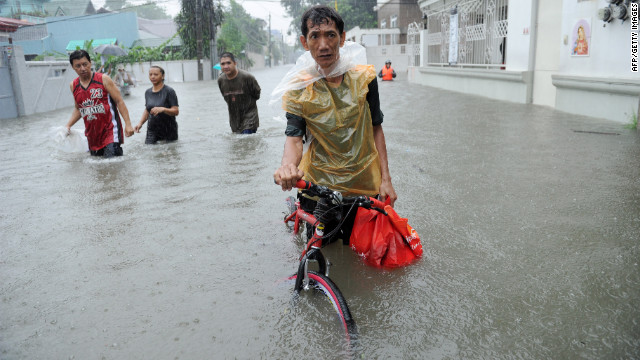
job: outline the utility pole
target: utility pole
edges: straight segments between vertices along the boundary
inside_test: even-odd
[[[205,0],[210,8],[209,15],[210,23],[209,21],[210,31],[210,58],[212,68],[217,62],[217,57],[216,34],[217,20],[215,12],[215,7],[212,0]],[[211,80],[216,79],[217,77],[213,68],[211,70]]]
[[[269,17],[268,36],[268,49],[269,63],[269,67],[273,66],[272,65],[272,54],[271,49],[272,51],[271,32],[271,15],[269,12]]]
[[[201,81],[203,80],[203,71],[202,60],[203,56],[202,39],[202,8],[201,4],[202,0],[196,0],[196,31],[197,53],[198,76],[198,80]]]

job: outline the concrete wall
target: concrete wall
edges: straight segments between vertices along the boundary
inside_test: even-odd
[[[629,122],[632,114],[637,113],[640,94],[640,75],[630,72],[631,48],[630,40],[631,26],[630,21],[613,20],[609,23],[605,23],[597,18],[598,9],[605,7],[609,3],[604,0],[578,2],[568,0],[564,0],[562,5],[562,21],[558,73],[552,76],[553,84],[556,88],[555,108],[572,113],[609,119],[623,123]],[[578,19],[589,19],[591,23],[591,33],[588,56],[573,56],[572,52],[575,26]]]
[[[69,88],[70,83],[77,75],[71,68],[68,62],[64,61],[42,62],[25,62],[22,47],[15,46],[13,55],[10,62],[11,72],[11,77],[18,116],[22,116],[73,106],[73,100]]]
[[[580,2],[568,0],[564,0],[562,8],[561,47],[559,71],[566,75],[601,77],[630,78],[632,74],[630,70],[630,21],[615,20],[609,23],[605,23],[597,18],[598,10],[608,3],[604,0],[597,0]],[[591,39],[588,56],[572,56],[571,51],[573,44],[573,31],[577,20],[583,18],[591,20]]]
[[[555,107],[556,95],[556,89],[552,82],[552,76],[559,71],[562,13],[561,3],[556,0],[539,0],[539,8],[537,17],[538,21],[537,29],[534,64],[532,64],[534,71],[532,103],[540,105]]]
[[[577,1],[573,0],[515,0],[509,2],[506,71],[426,67],[409,68],[408,74],[409,80],[426,85],[508,101],[552,106],[559,110],[571,113],[602,118],[624,123],[628,122],[633,114],[638,112],[640,93],[640,76],[630,71],[631,54],[630,33],[631,26],[630,21],[615,20],[607,24],[597,19],[598,10],[609,4],[606,0]],[[572,36],[578,19],[588,19],[591,23],[591,37],[588,56],[572,56],[573,42]]]
[[[505,61],[506,70],[513,71],[525,71],[529,70],[530,46],[531,37],[536,24],[532,24],[532,7],[531,0],[519,0],[517,7],[517,11],[513,11],[511,1],[508,13],[508,24],[506,44],[507,52]]]
[[[383,67],[386,60],[391,60],[392,66],[398,75],[406,75],[409,62],[409,45],[404,44],[402,45],[393,45],[370,47],[366,47],[367,58],[367,62],[375,66],[376,72],[379,72]],[[404,47],[404,54],[402,50]]]
[[[519,103],[527,103],[528,91],[531,81],[531,72],[515,72],[495,70],[482,70],[441,67],[410,67],[408,71],[408,77],[410,81],[425,85],[448,90],[492,98],[495,99]]]
[[[151,66],[156,65],[164,69],[165,73],[165,83],[169,84],[173,83],[182,82],[198,81],[198,71],[197,60],[186,60],[182,61],[167,61],[149,62],[130,64],[125,65],[125,69],[135,78],[136,82],[139,86],[150,86],[151,84],[148,78],[148,73]],[[203,68],[203,80],[210,80],[211,78],[212,65],[208,59],[202,60]]]
[[[25,61],[23,51],[20,46],[14,46],[12,56],[9,62],[10,72],[1,71],[3,84],[10,82],[13,90],[13,100],[19,117],[73,106],[73,98],[68,85],[78,76],[67,61]],[[128,64],[125,68],[134,76],[139,86],[150,86],[148,75],[149,68],[153,65],[161,66],[165,71],[165,78],[167,83],[198,81],[198,68],[196,59],[187,61],[166,61],[160,62]],[[211,80],[212,66],[209,60],[203,60],[203,80]],[[0,111],[0,119],[9,117],[4,115],[6,111]],[[9,94],[3,94],[3,98],[10,98]],[[5,70],[4,61],[0,66]],[[13,111],[9,115],[14,118]],[[10,74],[5,76],[5,72]]]

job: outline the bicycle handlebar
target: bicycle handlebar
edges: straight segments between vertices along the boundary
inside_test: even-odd
[[[314,184],[308,181],[300,179],[296,182],[295,187],[303,190],[307,190],[321,197],[325,197],[329,198],[334,196],[335,193],[339,194],[324,186],[320,185]],[[360,206],[367,208],[374,207],[384,211],[383,209],[387,204],[375,198],[362,195],[362,196],[342,198],[340,195],[340,197],[343,202],[356,202]]]

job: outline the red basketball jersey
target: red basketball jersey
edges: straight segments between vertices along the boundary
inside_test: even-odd
[[[109,95],[102,82],[103,73],[92,73],[92,79],[87,88],[83,88],[78,77],[73,81],[73,96],[85,124],[85,134],[87,138],[90,150],[99,150],[103,148],[108,144],[116,142],[122,144],[124,140],[121,122],[117,107]]]

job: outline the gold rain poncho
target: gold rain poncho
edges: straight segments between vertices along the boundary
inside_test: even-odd
[[[372,120],[370,110],[366,97],[369,83],[377,77],[373,65],[362,65],[366,60],[366,54],[361,46],[347,41],[340,51],[340,58],[335,67],[325,76],[318,68],[308,52],[303,55],[274,91],[272,97],[282,94],[282,107],[285,111],[304,118],[306,122],[308,147],[304,153],[299,168],[305,172],[304,179],[330,188],[340,192],[346,196],[378,194],[381,181],[379,157],[374,141]],[[342,83],[338,86],[332,86],[323,78],[336,76],[344,74]]]

